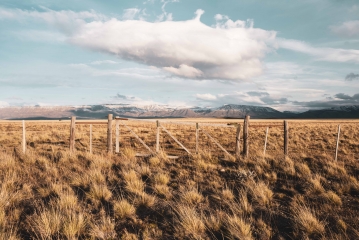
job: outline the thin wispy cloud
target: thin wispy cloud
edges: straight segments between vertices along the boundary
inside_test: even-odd
[[[303,53],[315,57],[315,59],[319,61],[340,62],[348,62],[359,63],[359,50],[353,49],[326,48],[314,47],[302,41],[287,39],[277,39],[276,42],[279,48],[282,48],[297,52]]]
[[[342,24],[333,26],[330,26],[331,31],[336,34],[343,37],[355,37],[359,36],[359,20],[354,20],[356,21],[351,21],[343,22]]]

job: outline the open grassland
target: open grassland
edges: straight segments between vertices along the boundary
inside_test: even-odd
[[[120,136],[120,154],[108,155],[106,149],[106,125],[93,125],[93,154],[89,154],[89,125],[76,125],[76,152],[69,153],[69,122],[42,121],[44,122],[26,122],[27,151],[24,155],[21,150],[21,122],[0,122],[0,239],[220,239],[359,239],[359,121],[289,121],[289,155],[285,157],[283,153],[283,122],[272,120],[252,120],[249,130],[249,158],[230,158],[204,134],[200,132],[199,153],[190,157],[169,137],[162,130],[160,138],[161,151],[157,156],[136,157],[136,152],[147,153],[146,149],[122,125]],[[198,119],[161,120],[162,125],[176,137],[190,152],[195,153],[195,122],[200,122],[200,127],[210,134],[228,151],[234,156],[236,127],[226,126],[226,122],[236,122],[240,120]],[[156,124],[152,121],[125,121],[127,125],[154,150],[156,139]],[[338,162],[334,162],[337,128],[341,122]],[[265,129],[266,125],[279,125],[269,128],[267,155],[263,156]],[[177,155],[179,159],[169,159],[165,155]],[[224,125],[209,127],[208,123]]]

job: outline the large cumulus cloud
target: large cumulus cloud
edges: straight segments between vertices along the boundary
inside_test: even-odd
[[[275,32],[254,28],[243,21],[234,22],[229,19],[219,20],[214,27],[207,26],[200,21],[200,15],[204,12],[198,9],[196,18],[186,21],[179,21],[149,22],[137,20],[122,21],[115,19],[107,21],[95,21],[84,24],[81,29],[69,38],[70,42],[79,46],[116,55],[124,59],[158,67],[174,75],[186,78],[205,79],[226,79],[230,80],[245,79],[262,74],[261,60],[271,49],[267,43],[275,39]]]

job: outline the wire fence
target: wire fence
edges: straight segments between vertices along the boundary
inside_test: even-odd
[[[248,133],[245,137],[245,124],[242,120],[227,122],[220,120],[216,123],[204,122],[196,123],[196,119],[183,121],[163,120],[135,120],[131,119],[125,123],[125,119],[116,119],[110,125],[118,124],[118,129],[114,128],[108,133],[109,121],[104,120],[84,121],[80,120],[74,123],[76,127],[76,134],[73,138],[75,150],[102,153],[109,149],[108,137],[117,140],[111,141],[111,145],[116,146],[115,153],[121,152],[124,148],[133,148],[140,153],[154,154],[160,150],[172,155],[192,155],[202,151],[208,151],[214,155],[236,157],[240,154],[245,154],[244,149],[249,147],[249,156],[262,151],[263,155],[273,153],[296,154],[304,150],[311,152],[331,152],[336,160],[339,152],[340,157],[349,154],[357,155],[359,151],[358,136],[354,133],[358,132],[358,121],[320,121],[296,120],[288,121],[288,136],[285,136],[284,124],[278,120],[268,121],[254,121],[248,122]],[[12,148],[22,146],[24,152],[28,148],[49,150],[55,147],[59,149],[68,149],[71,144],[70,121],[0,121],[0,148]],[[284,146],[287,140],[289,146]]]

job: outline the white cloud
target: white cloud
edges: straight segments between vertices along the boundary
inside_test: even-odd
[[[146,100],[136,96],[131,95],[127,95],[117,94],[116,96],[112,97],[112,102],[116,103],[127,104],[131,104],[137,106],[142,106],[140,107],[155,105],[160,105],[162,104],[151,99],[148,99]]]
[[[147,1],[143,2],[143,4],[154,4],[155,0],[145,0]]]
[[[101,14],[97,13],[93,10],[87,11],[76,12],[68,10],[55,11],[47,8],[41,7],[42,11],[31,10],[11,9],[0,8],[0,19],[11,19],[25,22],[29,19],[41,20],[56,27],[64,33],[70,35],[77,31],[79,27],[80,28],[89,21],[105,21],[109,18]]]
[[[3,107],[8,107],[9,105],[10,104],[4,101],[0,101],[0,108]]]
[[[204,12],[198,9],[196,18],[192,20],[174,22],[170,21],[153,23],[135,20],[125,22],[114,19],[105,22],[97,21],[88,23],[69,38],[70,43],[90,49],[110,53],[125,59],[161,68],[175,75],[186,78],[211,79],[247,79],[262,73],[261,59],[271,50],[267,43],[275,38],[275,32],[267,31],[261,29],[249,28],[236,25],[235,27],[228,24],[229,19],[213,28],[200,22],[199,17]]]
[[[336,34],[340,36],[354,37],[359,36],[359,20],[355,21],[349,21],[345,22],[340,25],[335,26],[331,26],[330,29]]]
[[[157,17],[157,21],[172,21],[173,19],[173,15],[172,13],[168,13],[165,9],[167,4],[169,3],[180,2],[177,0],[161,0],[161,1],[163,4],[161,8],[162,12],[163,13],[158,16]]]
[[[218,98],[214,95],[210,94],[196,94],[196,98],[200,100],[215,100]]]
[[[285,105],[289,102],[286,96],[275,94],[270,94],[264,91],[250,91],[246,92],[239,91],[235,92],[215,95],[209,94],[196,94],[197,101],[203,101],[207,103],[210,102],[215,105],[220,106],[218,105],[229,104],[247,105],[272,106],[278,106]]]
[[[307,54],[313,56],[317,58],[317,60],[335,62],[350,62],[359,63],[359,50],[353,49],[326,48],[315,48],[304,42],[296,40],[284,39],[276,39],[276,43],[278,47],[290,50]]]
[[[18,16],[17,15],[15,12],[16,11],[5,9],[0,8],[0,19],[14,19]]]
[[[128,8],[130,9],[125,9],[122,17],[125,20],[131,20],[135,19],[135,18],[141,11],[141,9],[135,8]]]
[[[110,64],[115,64],[120,63],[115,61],[109,60],[102,60],[100,61],[94,61],[89,64],[94,65]]]
[[[202,71],[191,66],[189,66],[185,64],[181,64],[178,68],[172,67],[164,67],[163,69],[167,71],[176,75],[185,77],[190,78],[199,78],[204,75]]]
[[[103,63],[93,62],[90,65],[82,63],[73,64],[69,64],[70,67],[78,70],[88,75],[97,77],[106,76],[130,77],[135,78],[142,79],[146,79],[150,80],[155,79],[160,79],[166,77],[162,74],[161,76],[161,72],[159,69],[155,68],[123,68],[118,70],[97,68],[96,67]]]

